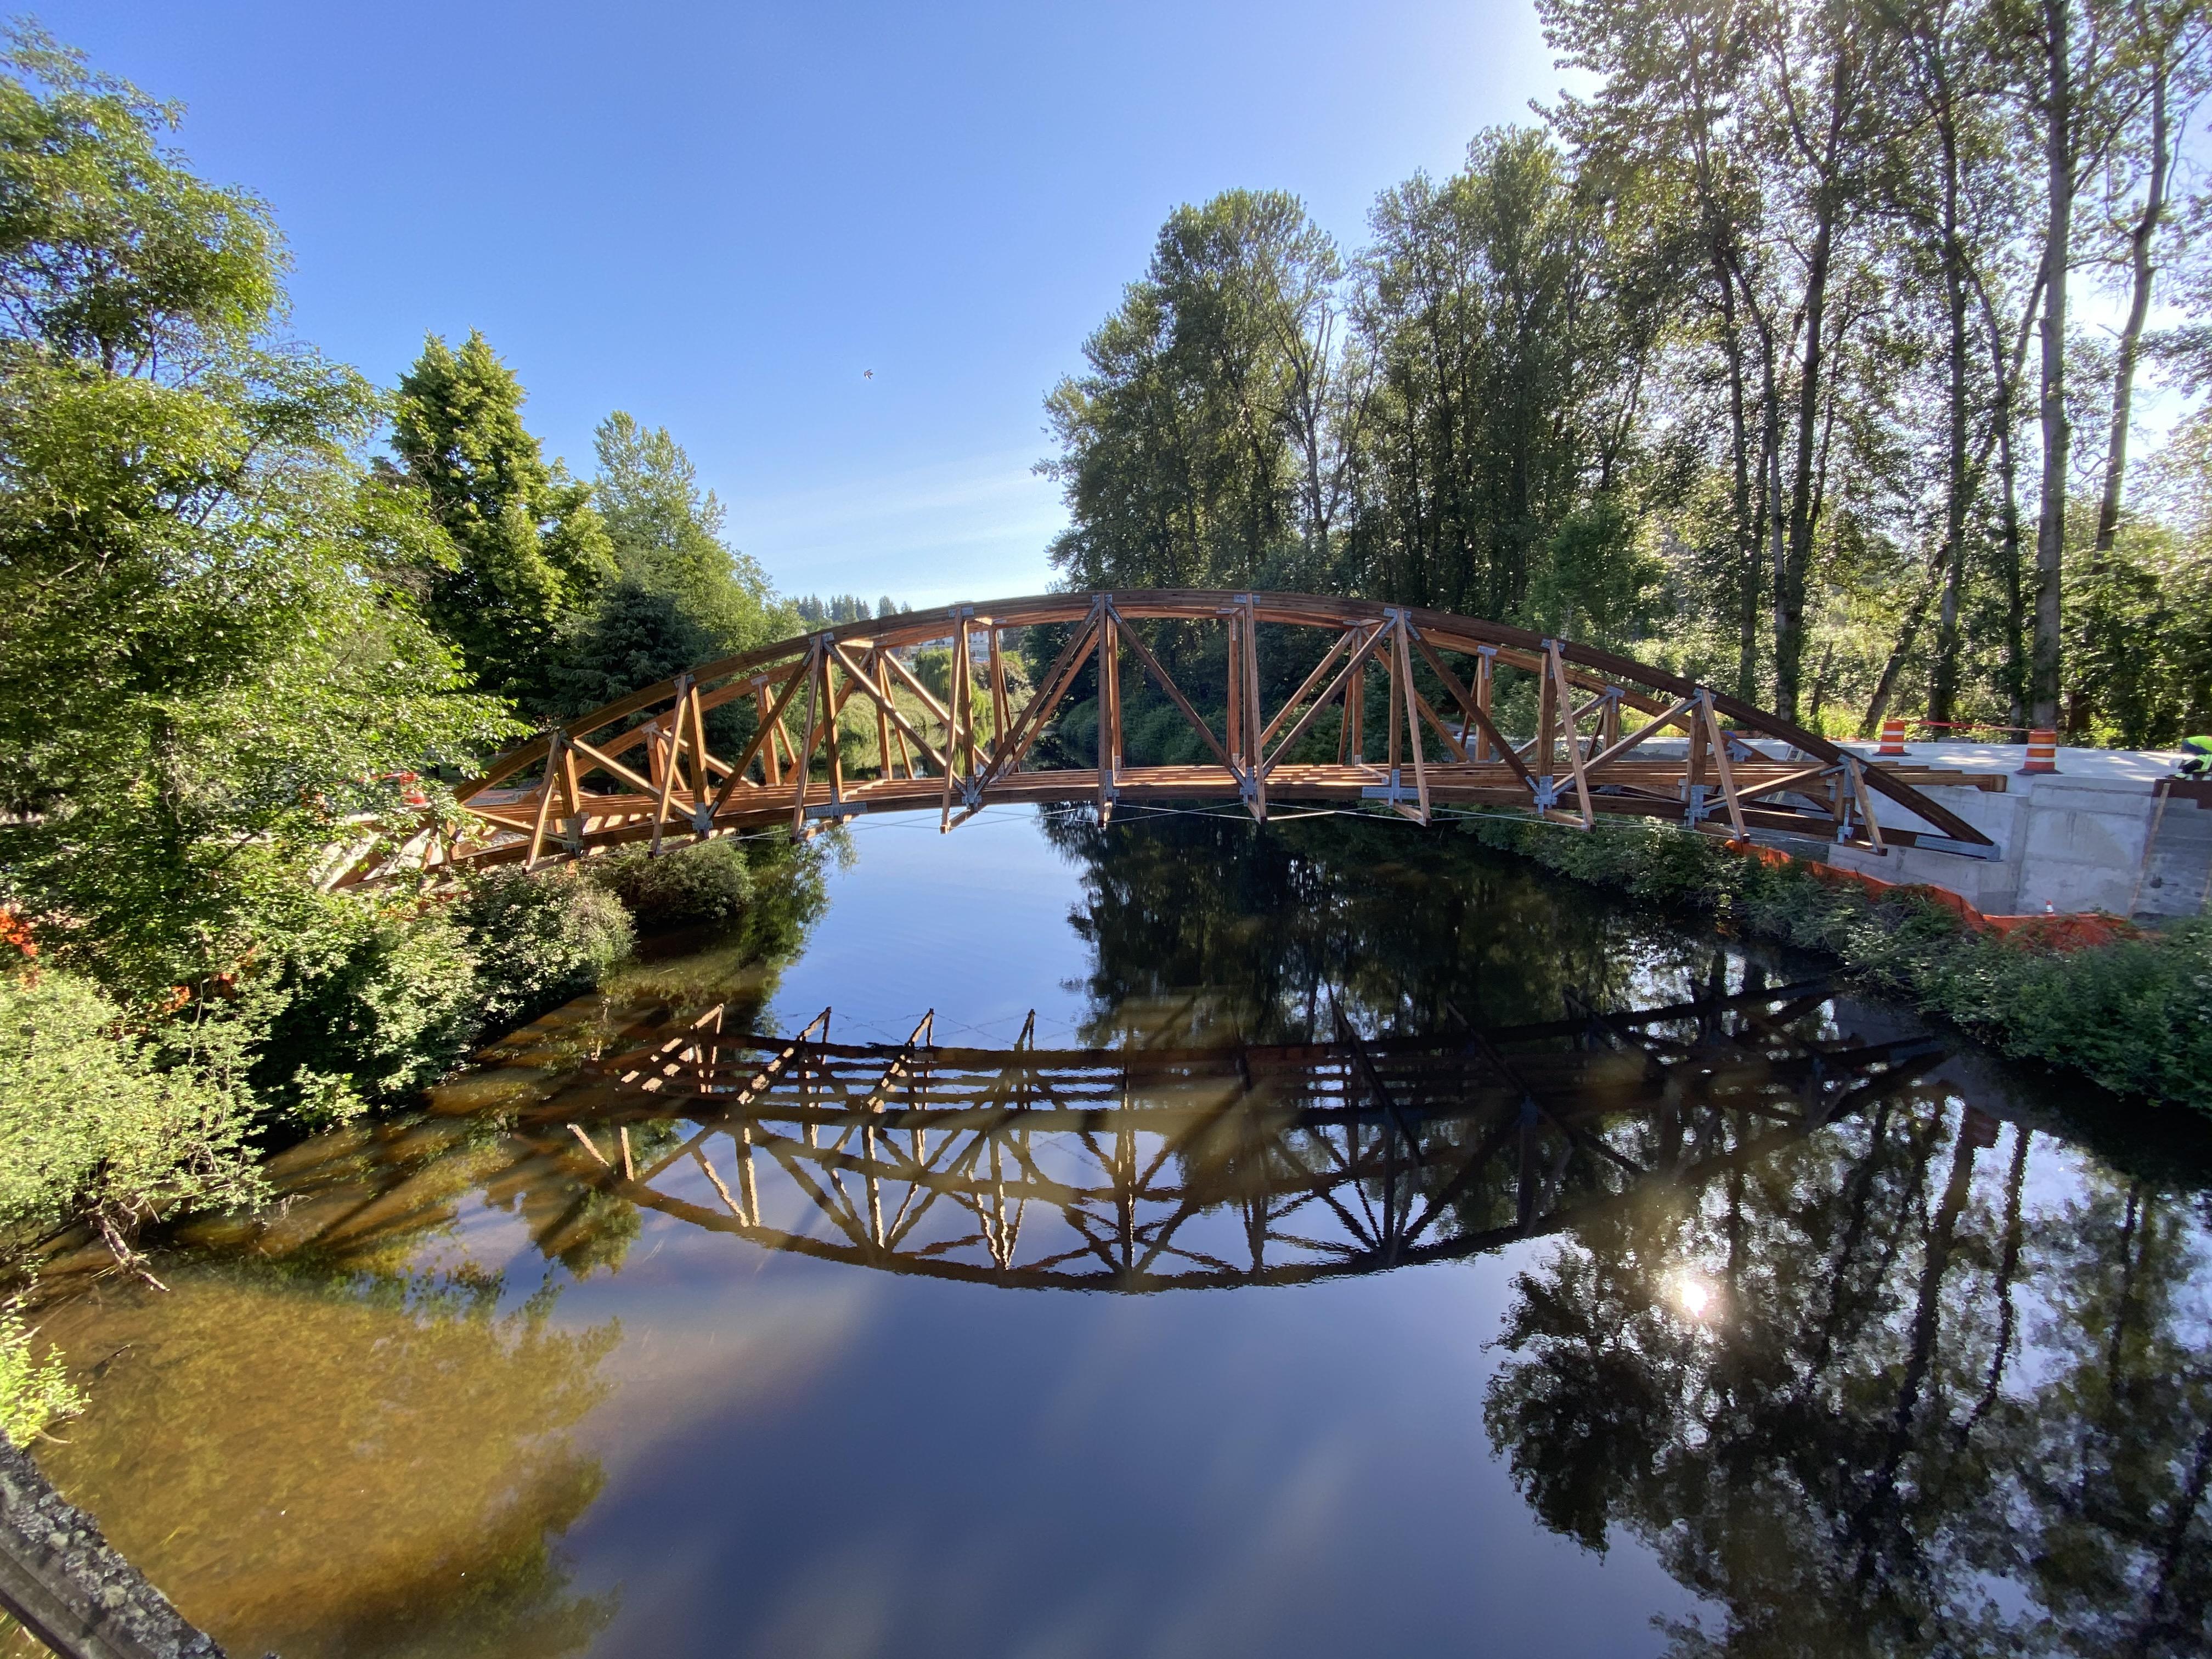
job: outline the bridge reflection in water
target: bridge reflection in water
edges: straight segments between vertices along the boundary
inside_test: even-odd
[[[725,1030],[722,1006],[636,1050],[588,1066],[465,1162],[468,1182],[520,1205],[547,1256],[583,1250],[610,1212],[651,1211],[764,1247],[892,1272],[1008,1286],[1138,1292],[1297,1283],[1458,1257],[1571,1228],[1656,1183],[1691,1185],[1909,1085],[1942,1052],[1929,1041],[1842,1042],[1823,1021],[1830,986],[1814,981],[1616,1014],[1588,1007],[1549,1024],[1419,1039],[1364,1039],[1340,1012],[1333,1042],[1199,1049],[974,1049],[934,1044],[927,1017],[903,1045],[831,1042],[828,1011],[792,1038]],[[452,1182],[418,1176],[444,1133],[428,1127],[373,1143],[389,1178],[364,1202],[359,1146],[278,1171],[291,1200],[265,1244],[361,1247],[445,1212]]]

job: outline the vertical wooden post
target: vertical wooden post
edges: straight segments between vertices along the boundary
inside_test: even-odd
[[[1401,757],[1400,726],[1402,696],[1401,679],[1394,655],[1386,655],[1385,665],[1388,682],[1387,767],[1392,802],[1396,803]],[[1386,625],[1395,629],[1398,625],[1395,611],[1392,621]]]
[[[878,778],[889,781],[895,775],[892,764],[890,722],[884,704],[881,683],[884,671],[882,665],[883,647],[878,644],[863,664],[871,690],[878,694],[875,714],[878,746]]]
[[[672,798],[682,775],[679,763],[684,738],[684,726],[681,717],[686,708],[686,694],[691,685],[690,677],[687,674],[677,677],[678,703],[665,718],[665,725],[657,722],[649,744],[659,763],[656,766],[654,781],[659,785],[649,851],[654,856],[661,850],[664,831]]]
[[[1720,726],[1710,690],[1701,693],[1700,704],[1704,723],[1713,748],[1715,765],[1724,805],[1735,837],[1741,841],[1748,837],[1733,771],[1733,761],[1728,751],[1726,735]]]
[[[1260,823],[1266,820],[1265,782],[1262,774],[1264,718],[1259,684],[1256,601],[1250,594],[1240,596],[1245,638],[1243,659],[1244,672],[1244,740],[1245,768],[1249,782],[1248,809]]]
[[[830,799],[833,804],[842,800],[842,783],[839,718],[842,704],[835,691],[835,654],[826,649],[819,652],[822,692],[825,714],[824,734]]]
[[[1704,692],[1700,689],[1685,723],[1688,730],[1687,755],[1684,777],[1685,819],[1692,825],[1700,821],[1701,791],[1706,783],[1706,723],[1702,717]]]
[[[1493,678],[1497,653],[1495,647],[1483,647],[1479,649],[1474,696],[1476,707],[1486,719],[1491,716]],[[1493,753],[1487,730],[1479,725],[1473,757],[1477,763],[1501,758]]]
[[[694,806],[703,805],[713,797],[714,782],[708,763],[708,750],[703,725],[703,709],[698,684],[688,672],[684,677],[685,692],[682,707],[686,711],[692,755],[692,772],[695,784]]]
[[[1000,627],[988,620],[988,669],[992,701],[993,726],[988,752],[994,762],[1006,746],[1012,716],[1006,688]]]
[[[1346,690],[1346,724],[1349,731],[1349,761],[1353,766],[1364,765],[1364,692],[1367,676],[1366,665],[1362,662],[1351,674]]]
[[[1577,718],[1574,711],[1572,683],[1569,678],[1561,647],[1554,641],[1547,651],[1547,673],[1556,684],[1565,728],[1566,750],[1583,827],[1586,830],[1595,826],[1595,813],[1589,787],[1585,763],[1586,757]]]
[[[909,781],[919,775],[918,769],[908,748],[904,732],[894,726],[891,731],[891,739],[896,747],[899,761]],[[886,651],[879,651],[876,664],[878,688],[884,703],[890,703],[894,696]]]
[[[974,697],[974,669],[970,636],[971,621],[964,608],[959,623],[954,664],[955,686],[958,697],[955,711],[961,727],[961,739],[968,777],[974,778],[979,770]]]
[[[951,826],[951,808],[956,778],[960,764],[959,757],[967,677],[965,671],[968,620],[963,613],[956,619],[956,629],[951,653],[945,714],[945,774],[940,799],[940,833],[948,833]],[[971,750],[968,771],[972,778],[975,770]]]
[[[770,728],[770,702],[763,678],[757,677],[752,682],[757,709],[757,730],[766,730],[769,735],[760,746],[759,751],[765,784],[772,788],[781,783],[781,758],[774,732]]]
[[[1102,825],[1110,821],[1119,743],[1117,615],[1109,606],[1101,614],[1097,664],[1097,725],[1096,750],[1097,807]]]
[[[561,751],[565,741],[565,733],[558,727],[548,732],[548,749],[529,848],[524,865],[526,871],[534,868],[541,853],[547,830],[560,764]]]
[[[1531,769],[1541,782],[1549,781],[1556,775],[1558,696],[1553,676],[1548,671],[1548,663],[1539,677],[1537,732]],[[1547,658],[1554,648],[1554,642],[1547,641],[1545,649]]]
[[[1396,672],[1404,687],[1402,703],[1415,781],[1417,821],[1426,826],[1430,820],[1430,800],[1425,770],[1423,736],[1413,677],[1408,621],[1401,612],[1396,625],[1394,653]]]
[[[793,837],[802,838],[805,830],[805,799],[812,759],[823,713],[818,695],[821,684],[820,658],[823,655],[818,637],[810,645],[810,653],[803,670],[806,677],[807,715],[805,743],[793,759]]]
[[[564,740],[562,749],[562,780],[566,799],[568,830],[566,833],[571,850],[580,852],[586,825],[579,770],[573,746]]]
[[[1235,769],[1248,769],[1249,763],[1244,752],[1243,739],[1243,678],[1240,659],[1241,619],[1233,609],[1224,613],[1227,629],[1225,669],[1226,711],[1225,715],[1226,745]]]

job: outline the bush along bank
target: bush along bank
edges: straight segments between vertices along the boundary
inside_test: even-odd
[[[264,915],[227,969],[150,1001],[112,985],[99,953],[75,948],[65,919],[34,923],[0,908],[0,1271],[22,1260],[40,1238],[73,1222],[88,1222],[126,1261],[131,1237],[143,1221],[257,1198],[256,1154],[363,1112],[405,1106],[489,1042],[598,985],[608,969],[629,958],[636,936],[691,927],[742,939],[747,951],[789,949],[819,902],[819,849],[772,842],[706,843],[650,860],[626,855],[528,875],[513,868],[483,871],[441,894],[285,895],[281,916]]]
[[[1963,1029],[2002,1054],[2075,1070],[2114,1092],[2212,1109],[2212,921],[2183,921],[2146,933],[2121,925],[2105,930],[2108,942],[2081,945],[2079,931],[2029,927],[2003,936],[1979,931],[1928,890],[1898,889],[1881,894],[1822,878],[1808,862],[1741,853],[1715,839],[1641,821],[1604,822],[1588,832],[1497,815],[1467,820],[1467,830],[1486,846],[1515,853],[1579,881],[1613,889],[1652,903],[1728,918],[1749,934],[1828,954],[1860,973],[1867,984]]]

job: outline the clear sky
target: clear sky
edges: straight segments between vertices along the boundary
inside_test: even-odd
[[[423,334],[483,329],[530,392],[526,416],[550,453],[589,472],[592,427],[614,407],[672,430],[728,506],[730,534],[787,591],[888,592],[918,605],[1036,591],[1048,580],[1043,546],[1063,520],[1054,487],[1029,470],[1048,451],[1041,400],[1143,264],[1167,211],[1234,185],[1290,189],[1349,247],[1376,191],[1421,168],[1449,172],[1484,125],[1516,119],[1560,84],[1527,0],[1182,1],[1179,3],[854,5],[386,0],[48,0],[36,19],[103,68],[189,106],[179,143],[199,172],[266,197],[294,250],[294,331],[388,385],[419,350]]]

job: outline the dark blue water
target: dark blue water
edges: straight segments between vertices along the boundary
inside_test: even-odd
[[[161,1266],[170,1295],[108,1280],[46,1314],[94,1403],[41,1461],[179,1604],[236,1652],[289,1655],[1250,1656],[2199,1651],[2212,1580],[2212,1370],[2201,1136],[1998,1066],[1950,1037],[1922,1074],[1817,1132],[1753,1142],[1686,1181],[1630,1182],[1550,1231],[1460,1258],[1292,1285],[1120,1295],[959,1282],[776,1250],[595,1189],[518,1152],[514,1102],[551,1087],[545,1068],[464,1082],[422,1118],[343,1130],[278,1160],[281,1212],[191,1230]],[[776,968],[768,1017],[793,1030],[828,1006],[840,1040],[899,1042],[933,1007],[939,1043],[1011,1044],[1033,1009],[1040,1042],[1304,1039],[1330,990],[1370,1035],[1420,1034],[1447,1004],[1489,1026],[1559,1018],[1569,987],[1618,1009],[1817,970],[1568,890],[1412,826],[1139,822],[1113,835],[995,812],[945,838],[930,824],[863,824],[802,953]],[[1800,1022],[1834,1045],[1911,1034],[1907,1018],[1840,992]],[[762,1201],[794,1235],[836,1240],[786,1181]],[[1210,1212],[1190,1237],[1227,1253],[1235,1220]],[[619,996],[681,981],[678,961],[642,969]],[[685,1164],[665,1185],[708,1209],[715,1195]]]

